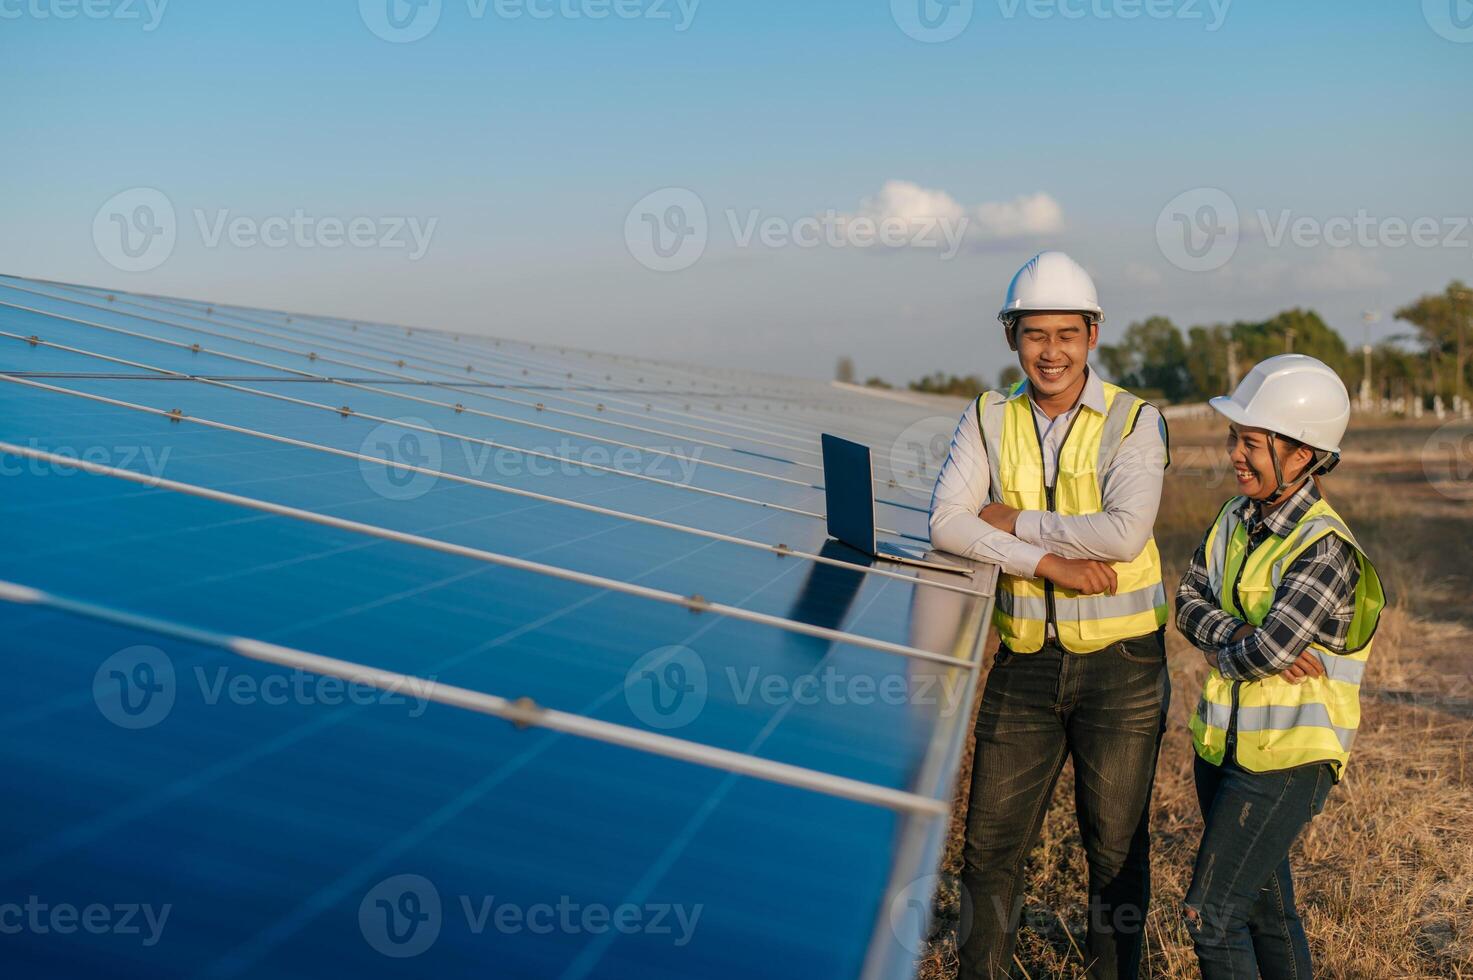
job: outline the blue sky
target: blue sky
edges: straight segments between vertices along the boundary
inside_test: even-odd
[[[0,0],[0,119],[7,137],[0,159],[0,272],[448,328],[824,377],[840,354],[853,355],[861,372],[902,380],[939,368],[992,375],[1008,361],[993,319],[1009,274],[1039,247],[1064,247],[1096,274],[1111,330],[1157,312],[1183,324],[1266,316],[1291,305],[1310,306],[1359,343],[1364,309],[1386,311],[1376,336],[1400,331],[1388,312],[1457,276],[1473,282],[1473,109],[1473,12],[1465,0],[1389,3],[1370,0],[977,0],[945,9],[934,0],[699,0],[469,0],[445,0],[417,12],[403,0],[227,3],[167,0]],[[656,227],[667,215],[671,187],[691,193],[704,211],[704,250],[660,272],[631,235],[648,226],[630,210],[649,194]],[[139,187],[160,193],[172,211],[173,241],[132,272],[112,241],[137,214]],[[783,235],[806,215],[842,231],[864,216],[905,229],[905,245],[800,248]],[[1224,229],[1219,190],[1239,216],[1235,250],[1194,258],[1171,244],[1213,203],[1203,234]],[[967,221],[955,254],[924,243],[933,210]],[[422,38],[400,43],[377,36],[390,2]],[[907,33],[922,2],[950,39],[922,41]],[[304,231],[272,248],[257,239],[295,214]],[[775,244],[739,240],[746,224],[773,221]],[[359,243],[327,247],[353,218],[369,221]],[[1421,220],[1423,236],[1398,247],[1407,227]],[[1361,228],[1347,242],[1336,234],[1359,216]]]

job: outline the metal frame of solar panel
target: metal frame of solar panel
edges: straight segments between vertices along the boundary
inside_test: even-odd
[[[884,534],[923,541],[933,460],[891,462],[898,433],[931,425],[945,448],[946,413],[821,383],[437,331],[0,277],[0,627],[10,680],[0,750],[10,781],[0,859],[0,941],[11,973],[309,977],[326,973],[566,977],[903,976],[911,974],[929,909],[997,571],[979,564],[970,578],[880,564],[825,538],[818,433],[827,430],[877,446],[877,518]]]

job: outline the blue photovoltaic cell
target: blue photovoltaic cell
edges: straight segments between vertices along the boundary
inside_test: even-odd
[[[975,680],[972,668],[927,661],[925,655],[975,662],[992,570],[925,583],[897,565],[886,576],[825,535],[817,434],[826,430],[876,446],[877,473],[899,433],[934,409],[846,393],[812,383],[398,328],[122,294],[1,277],[0,337],[0,440],[45,458],[0,454],[0,583],[42,591],[39,602],[0,601],[0,631],[11,674],[0,751],[13,785],[0,852],[0,901],[44,918],[57,908],[134,908],[140,930],[31,930],[4,938],[6,963],[26,975],[378,976],[889,976],[909,973],[921,927],[905,887],[935,870],[950,792]],[[799,768],[799,787],[536,728],[520,729],[492,716],[249,659],[225,646],[232,635],[554,710]],[[877,483],[879,524],[925,540],[924,492]],[[904,805],[836,798],[812,781],[830,775],[910,795]],[[620,583],[732,606],[768,618],[755,622],[619,591]],[[76,469],[73,460],[246,499],[235,503]],[[256,509],[255,502],[363,524],[359,532]],[[477,550],[465,555],[375,536],[396,532]],[[475,388],[449,373],[458,362],[498,387]],[[503,567],[487,555],[535,561],[548,571]],[[681,526],[735,536],[752,544],[706,538]],[[478,407],[496,419],[413,398]],[[706,461],[692,467],[650,448]],[[324,379],[370,381],[370,392]]]

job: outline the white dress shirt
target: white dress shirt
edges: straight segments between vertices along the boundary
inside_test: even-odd
[[[977,515],[989,501],[990,476],[974,400],[961,418],[932,496],[929,531],[934,548],[999,565],[1006,574],[1034,578],[1038,564],[1048,552],[1066,558],[1087,558],[1110,562],[1130,561],[1139,555],[1151,536],[1159,505],[1167,457],[1164,419],[1152,405],[1143,405],[1132,432],[1125,438],[1101,480],[1103,508],[1099,513],[1068,516],[1046,511],[1022,511],[1018,516],[1013,535],[994,528]],[[1026,380],[1013,398],[1029,397],[1042,442],[1045,480],[1054,482],[1059,453],[1075,413],[1083,410],[1106,413],[1103,384],[1091,370],[1078,402],[1068,411],[1050,420],[1031,399],[1030,387]]]

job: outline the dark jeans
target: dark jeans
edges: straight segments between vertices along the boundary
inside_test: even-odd
[[[1221,767],[1196,758],[1193,775],[1206,827],[1187,896],[1188,922],[1203,980],[1296,980],[1309,980],[1312,975],[1308,943],[1295,906],[1288,854],[1294,839],[1323,807],[1334,778],[1329,763],[1265,773],[1247,772],[1231,761],[1231,756]]]
[[[1065,758],[1073,756],[1075,808],[1089,868],[1089,975],[1094,978],[1134,978],[1138,973],[1145,916],[1149,901],[1149,802],[1170,693],[1163,636],[1159,631],[1084,655],[1071,654],[1051,642],[1032,655],[1001,650],[988,677],[976,727],[976,748],[964,851],[963,898],[971,907],[970,921],[962,921],[961,977],[1008,977],[1023,903],[1023,870],[1026,857],[1034,845]]]

